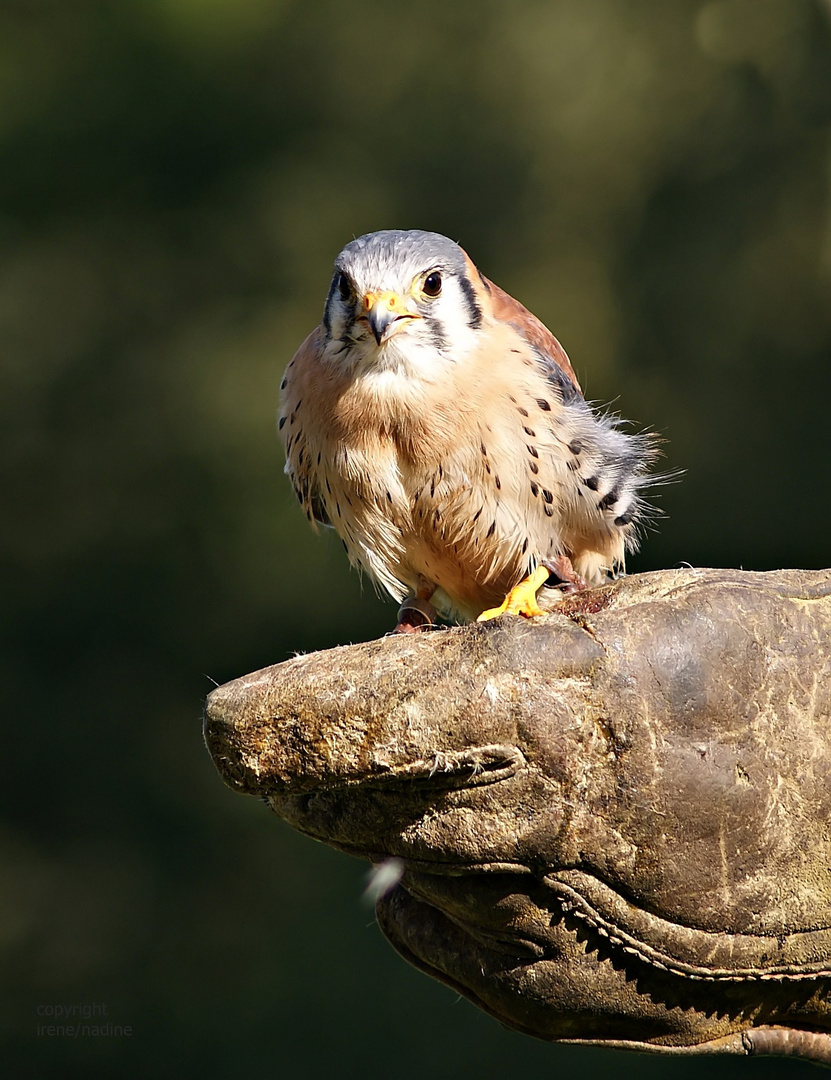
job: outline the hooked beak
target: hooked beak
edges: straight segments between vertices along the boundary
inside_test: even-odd
[[[376,293],[367,293],[364,299],[365,317],[378,345],[382,344],[402,328],[406,321],[415,319],[420,317],[408,310],[403,299],[399,294],[392,291],[384,291]]]

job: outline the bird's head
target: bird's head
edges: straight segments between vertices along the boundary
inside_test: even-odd
[[[388,230],[365,235],[349,243],[338,256],[324,314],[324,327],[329,341],[344,346],[335,354],[372,363],[404,360],[417,366],[426,356],[459,359],[475,344],[476,334],[482,322],[482,307],[476,295],[482,281],[460,246],[444,236],[432,232]]]

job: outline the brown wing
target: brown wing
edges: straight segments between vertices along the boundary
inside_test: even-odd
[[[582,391],[567,354],[557,339],[543,323],[519,302],[498,286],[480,274],[477,270],[490,300],[493,313],[496,318],[511,323],[535,348],[538,352],[559,371],[552,371],[552,381],[560,383],[563,375],[581,395]]]
[[[310,402],[303,411],[304,390],[317,364],[320,347],[321,327],[317,327],[300,346],[287,368],[281,386],[281,402],[278,425],[286,455],[286,472],[290,479],[297,498],[311,521],[327,526],[331,525],[317,482],[307,438],[304,432],[304,422],[310,418]]]

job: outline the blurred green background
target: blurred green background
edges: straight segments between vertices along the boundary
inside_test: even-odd
[[[201,742],[200,703],[212,685],[302,651],[378,636],[391,627],[395,608],[361,587],[334,537],[311,534],[285,480],[274,426],[279,381],[294,348],[319,319],[334,256],[352,236],[383,227],[435,229],[461,241],[486,274],[524,301],[563,341],[588,394],[666,436],[666,466],[688,470],[660,499],[667,515],[630,570],[689,563],[764,568],[829,565],[829,420],[831,381],[831,6],[818,0],[489,0],[475,5],[429,0],[405,8],[366,0],[3,0],[0,4],[0,305],[4,770],[0,894],[3,1062],[7,1076],[299,1077],[562,1075],[792,1075],[812,1067],[788,1062],[672,1061],[550,1046],[511,1033],[405,965],[382,940],[361,897],[365,867],[293,833],[261,806],[224,788]],[[112,1023],[132,1026],[132,1038],[76,1040],[37,1038],[38,1005],[105,1003]]]

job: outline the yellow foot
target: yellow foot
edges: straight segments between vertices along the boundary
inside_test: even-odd
[[[505,613],[515,615],[519,614],[528,617],[532,617],[545,614],[536,602],[536,593],[549,576],[548,568],[539,565],[530,575],[511,590],[499,607],[486,610],[479,615],[477,621],[486,621],[497,617]]]

